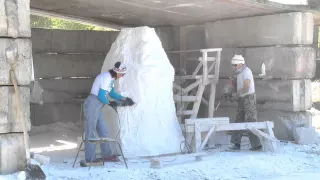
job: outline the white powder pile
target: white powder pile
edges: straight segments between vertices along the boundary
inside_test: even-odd
[[[122,107],[118,108],[120,120],[120,138],[123,150],[126,157],[146,156],[152,156],[180,152],[180,144],[184,140],[181,129],[177,120],[172,91],[174,78],[174,69],[170,62],[154,29],[147,27],[140,27],[136,28],[128,28],[121,31],[106,57],[102,68],[102,72],[107,71],[113,67],[115,62],[120,61],[126,64],[128,71],[126,75],[116,83],[116,90],[124,96],[132,98],[136,104],[131,107]],[[116,131],[113,131],[119,127],[113,122],[118,120],[111,119],[106,110],[104,116],[108,124],[108,129],[112,129],[114,137]]]

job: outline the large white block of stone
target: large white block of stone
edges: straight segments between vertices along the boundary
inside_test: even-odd
[[[30,81],[32,78],[32,48],[31,41],[27,39],[14,39],[0,38],[0,85],[12,85],[10,77],[10,71],[12,62],[15,66],[15,74],[17,81],[18,85],[29,85]]]
[[[313,44],[313,15],[310,13],[294,12],[292,13],[287,13],[271,15],[242,18],[212,22],[205,25],[207,47],[211,48],[226,47],[250,47],[267,46],[278,45],[301,44]]]
[[[120,61],[126,64],[128,70],[125,76],[116,83],[116,90],[124,96],[132,98],[136,104],[131,107],[121,107],[118,109],[120,121],[120,130],[110,134],[111,137],[115,137],[118,131],[121,141],[123,150],[126,157],[145,156],[155,156],[163,154],[168,154],[180,152],[180,143],[184,140],[180,126],[177,120],[176,111],[173,98],[173,92],[174,70],[165,52],[161,42],[154,29],[146,27],[133,28],[123,29],[109,51],[106,57],[101,72],[105,72],[114,67],[115,62]],[[109,129],[118,129],[118,119],[112,119],[106,111],[104,112],[107,123],[110,123]],[[113,126],[111,122],[115,122]]]
[[[11,174],[25,169],[26,163],[26,155],[23,136],[23,133],[13,133],[11,134],[0,134],[0,174]]]
[[[30,0],[0,0],[0,36],[3,37],[11,37],[15,38],[20,37],[31,37],[30,20]]]
[[[19,118],[16,104],[17,102],[14,92],[14,88],[12,87],[4,86],[0,86],[0,133],[21,132],[23,132],[22,125],[22,120]],[[31,127],[30,120],[30,92],[29,88],[25,87],[21,87],[19,88],[20,96],[20,100],[22,108],[21,108],[23,115],[23,116],[27,123],[27,128],[29,131]]]

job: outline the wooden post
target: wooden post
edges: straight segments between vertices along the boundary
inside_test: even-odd
[[[206,136],[204,140],[201,144],[199,151],[203,151],[202,150],[207,143],[211,135],[214,135],[215,133],[216,126],[214,124],[210,129]]]
[[[193,152],[199,152],[201,144],[201,134],[199,122],[198,124],[196,121],[195,126],[195,136],[194,141],[195,139],[194,143],[195,141]]]
[[[202,56],[203,56],[202,58],[203,62],[202,60],[203,64],[203,84],[206,85],[207,85],[208,81],[207,83],[208,79],[208,73],[207,58],[207,52],[202,52]]]

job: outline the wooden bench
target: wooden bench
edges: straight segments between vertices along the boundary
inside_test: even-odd
[[[277,141],[278,141],[274,135],[273,129],[274,125],[273,122],[268,121],[264,122],[258,122],[236,123],[229,123],[229,117],[220,117],[216,118],[204,118],[190,119],[186,119],[185,124],[185,130],[187,134],[187,138],[186,141],[193,146],[193,152],[201,152],[204,147],[207,143],[211,135],[213,137],[215,133],[221,131],[249,130],[253,133],[258,136],[263,146],[264,151],[270,151],[275,152],[277,149]],[[203,141],[202,142],[201,133],[208,132]],[[193,138],[193,143],[191,142]]]

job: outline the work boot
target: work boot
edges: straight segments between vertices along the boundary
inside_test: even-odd
[[[262,145],[259,146],[253,147],[252,147],[248,150],[252,151],[261,151],[262,149]]]
[[[119,162],[120,160],[117,156],[113,155],[114,156],[107,156],[103,158],[104,162]]]
[[[92,167],[93,166],[102,166],[103,164],[103,160],[100,158],[98,158],[92,161],[92,162],[84,160],[81,160],[80,162],[80,166],[83,167],[89,167],[91,162]]]
[[[229,147],[229,150],[240,150],[240,144],[234,144],[233,146]]]

